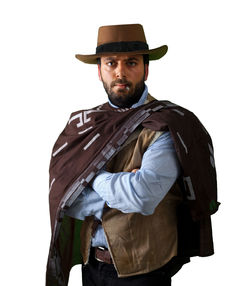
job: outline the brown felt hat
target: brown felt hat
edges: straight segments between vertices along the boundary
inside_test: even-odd
[[[154,49],[149,49],[144,33],[143,26],[139,24],[129,24],[127,25],[119,25],[103,26],[99,28],[98,33],[97,46],[95,54],[87,55],[76,54],[76,58],[81,61],[85,63],[92,64],[97,64],[97,59],[102,56],[117,55],[117,54],[140,55],[149,54],[149,60],[157,60],[164,56],[168,49],[167,44]]]

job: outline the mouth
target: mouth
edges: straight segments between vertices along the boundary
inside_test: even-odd
[[[126,88],[127,85],[125,84],[116,84],[115,86],[119,87],[117,88],[123,88],[121,89]]]
[[[130,88],[129,84],[122,84],[118,83],[120,84],[115,84],[115,88],[116,87],[119,89],[125,90],[129,90]]]

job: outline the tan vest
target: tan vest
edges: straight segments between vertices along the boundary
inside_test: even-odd
[[[149,272],[159,268],[165,264],[173,257],[177,255],[177,228],[176,207],[181,202],[182,198],[181,192],[176,183],[156,208],[154,214],[146,216],[138,213],[131,213],[127,214],[115,209],[110,209],[102,216],[102,223],[112,258],[119,277],[125,277]],[[130,137],[122,150],[111,160],[106,169],[111,172],[130,171],[135,168],[140,168],[143,154],[151,143],[152,144],[158,137],[162,133],[143,128],[145,129],[137,129]],[[90,247],[91,245],[91,234],[94,217],[92,216],[86,218],[82,225],[81,234],[81,250],[85,265],[88,261]]]

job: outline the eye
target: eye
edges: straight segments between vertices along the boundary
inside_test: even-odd
[[[137,65],[138,64],[134,61],[130,61],[126,64],[129,64],[127,65],[133,67]]]
[[[109,61],[105,63],[107,64],[105,65],[112,67],[110,66],[114,66],[114,61]]]

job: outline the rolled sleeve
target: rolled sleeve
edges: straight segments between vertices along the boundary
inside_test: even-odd
[[[86,216],[96,215],[95,216],[96,218],[101,219],[104,205],[105,205],[105,201],[99,196],[97,192],[94,192],[92,188],[88,187],[87,186],[77,198],[68,210],[67,209],[66,215],[73,217],[80,220],[84,220]]]

